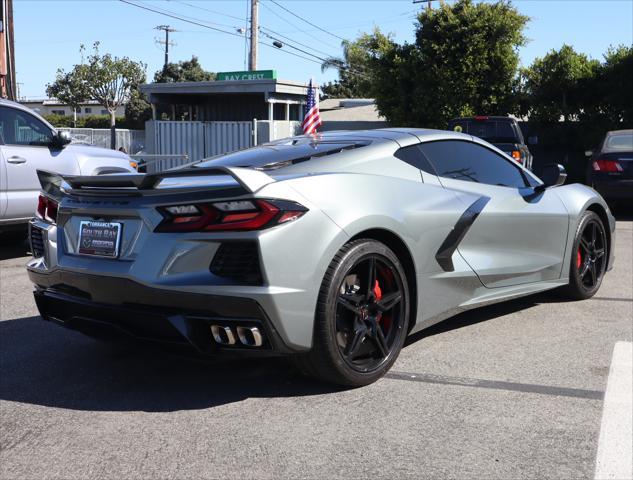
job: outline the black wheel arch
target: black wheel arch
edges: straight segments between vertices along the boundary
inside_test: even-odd
[[[410,316],[408,328],[409,332],[415,326],[417,317],[418,298],[417,297],[417,287],[416,268],[414,260],[409,248],[402,238],[390,230],[378,228],[361,231],[347,241],[350,242],[361,239],[369,239],[381,242],[393,251],[402,264],[407,280],[410,302]]]

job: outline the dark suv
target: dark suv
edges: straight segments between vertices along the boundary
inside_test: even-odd
[[[478,137],[492,144],[509,155],[517,162],[531,170],[533,158],[524,140],[522,133],[516,120],[506,116],[475,116],[452,119],[448,123],[448,130],[457,131]]]

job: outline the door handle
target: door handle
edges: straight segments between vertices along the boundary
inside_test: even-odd
[[[8,163],[17,164],[21,164],[26,163],[26,159],[22,157],[16,156],[10,156],[7,161]]]

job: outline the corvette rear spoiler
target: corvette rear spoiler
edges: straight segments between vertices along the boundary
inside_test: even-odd
[[[200,177],[228,176],[238,183],[246,193],[253,193],[276,180],[263,172],[247,168],[218,166],[206,168],[189,168],[152,174],[116,174],[89,176],[62,175],[44,170],[37,170],[38,177],[43,191],[53,196],[61,195],[66,189],[64,183],[73,190],[94,193],[100,192],[105,193],[111,189],[130,193],[135,191],[141,194],[145,191],[156,189],[166,179],[182,180],[174,187],[160,187],[166,189],[170,188],[187,189],[186,180],[192,181],[198,179],[195,186],[199,188],[204,185],[204,180]]]

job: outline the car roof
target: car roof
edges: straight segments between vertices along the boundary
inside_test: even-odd
[[[608,131],[606,135],[609,136],[613,135],[628,134],[633,134],[633,129],[621,129],[623,130],[618,130]]]
[[[327,131],[319,133],[314,137],[317,142],[320,141],[352,142],[365,139],[376,140],[393,140],[401,145],[405,145],[443,138],[453,138],[465,140],[472,140],[472,136],[465,134],[451,131],[417,128],[386,128],[382,129],[362,130]],[[293,138],[305,138],[304,134]],[[288,141],[288,139],[283,139],[282,141]]]

